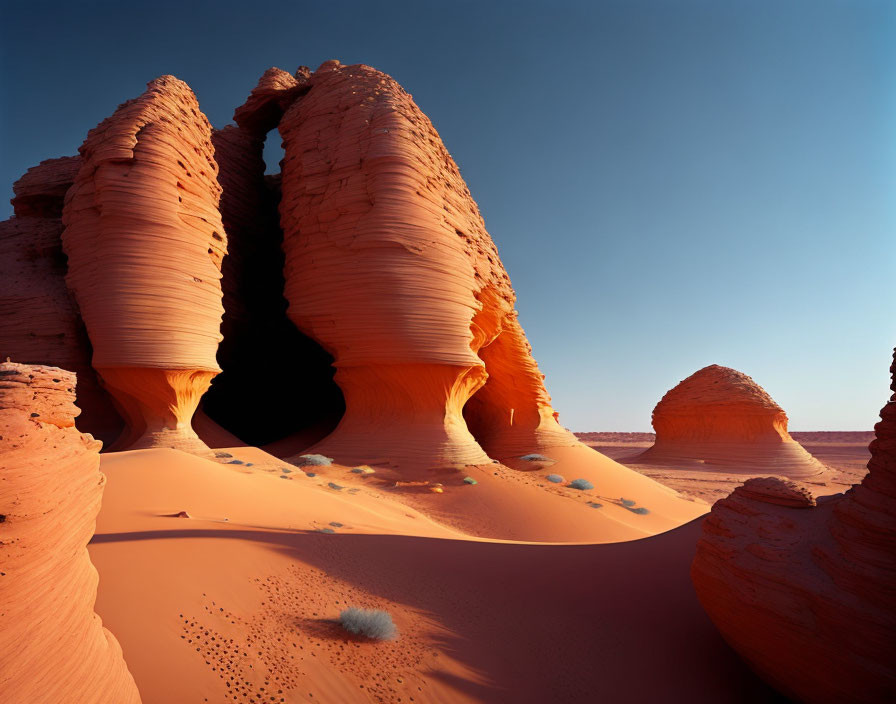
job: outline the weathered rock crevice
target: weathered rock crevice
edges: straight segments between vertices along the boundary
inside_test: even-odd
[[[275,68],[266,71],[244,105],[236,109],[233,124],[211,134],[222,192],[220,207],[228,242],[228,253],[221,267],[224,311],[221,342],[217,357],[222,370],[203,399],[203,409],[211,419],[250,445],[264,445],[298,433],[308,445],[333,431],[344,411],[344,399],[334,380],[333,358],[313,340],[300,332],[286,316],[283,240],[279,222],[280,178],[265,176],[264,147],[269,131],[275,128],[288,105],[302,94],[307,69],[300,68],[294,76]],[[276,383],[258,383],[265,369],[289,369],[295,372],[278,376]],[[261,413],[259,409],[277,409],[275,413]]]
[[[14,185],[14,217],[0,223],[0,359],[13,358],[31,364],[58,366],[75,372],[78,376],[78,404],[82,411],[77,421],[79,429],[92,434],[106,443],[112,443],[121,432],[123,424],[108,393],[103,389],[91,362],[93,351],[77,305],[65,283],[69,263],[63,251],[61,237],[64,228],[61,218],[65,196],[73,182],[81,163],[80,157],[64,157],[45,161],[29,170]]]

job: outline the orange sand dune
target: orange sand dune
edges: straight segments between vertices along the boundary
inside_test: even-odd
[[[101,462],[109,481],[90,554],[101,575],[97,611],[121,643],[144,702],[360,702],[769,701],[769,694],[725,645],[699,607],[687,578],[699,526],[695,521],[663,535],[633,542],[599,545],[551,545],[484,540],[440,524],[402,502],[404,495],[360,478],[342,467],[305,467],[315,478],[254,448],[234,448],[227,452],[246,464],[220,464],[174,450],[159,449],[107,454]],[[373,644],[345,634],[333,621],[347,604],[387,609],[401,633],[396,641]],[[489,490],[485,478],[477,486],[447,486],[442,498],[454,501]],[[535,524],[551,514],[550,501],[578,504],[542,490],[545,510],[527,515]],[[588,509],[599,525],[612,523],[596,509]]]

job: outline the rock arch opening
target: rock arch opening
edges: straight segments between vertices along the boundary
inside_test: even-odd
[[[306,447],[333,431],[345,412],[344,396],[334,380],[333,357],[314,340],[301,332],[288,318],[284,287],[284,257],[278,208],[281,196],[279,166],[283,151],[276,134],[269,140],[269,133],[275,128],[284,109],[275,101],[250,100],[235,113],[238,126],[228,126],[214,133],[215,157],[219,167],[218,180],[223,190],[220,207],[228,239],[228,253],[222,265],[222,286],[225,310],[221,328],[223,339],[218,348],[218,362],[222,370],[203,399],[202,409],[213,421],[248,445],[266,445],[292,436],[291,449]]]

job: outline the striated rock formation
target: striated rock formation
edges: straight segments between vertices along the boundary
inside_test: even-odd
[[[727,498],[717,502],[705,521],[692,568],[692,579],[700,601],[727,641],[771,684],[795,700],[812,703],[879,702],[896,700],[896,533],[896,393],[882,410],[865,478],[844,495],[819,500],[816,507],[809,492],[794,483],[773,479],[751,479]],[[896,375],[896,361],[890,371]],[[891,389],[896,392],[896,376]]]
[[[129,426],[117,446],[122,449],[161,446],[200,451],[205,448],[189,424],[200,398],[219,370],[215,358],[222,312],[220,278],[221,261],[226,251],[224,230],[218,208],[220,193],[209,125],[188,85],[171,76],[164,76],[149,83],[145,94],[120,106],[113,115],[91,131],[80,149],[82,164],[65,203],[63,245],[69,259],[67,281],[76,298],[93,346],[93,365],[117,403]]]
[[[687,466],[698,461],[711,469],[729,472],[770,473],[804,479],[822,474],[826,468],[788,435],[786,413],[752,378],[736,370],[716,365],[711,365],[696,372],[665,394],[653,411],[652,423],[657,435],[654,445],[638,456],[631,458],[632,462]]]
[[[0,362],[0,578],[0,690],[4,702],[77,702],[81,704],[124,704],[140,702],[137,689],[123,659],[120,646],[93,611],[98,579],[86,548],[93,533],[106,478],[99,471],[99,442],[75,429],[75,374],[53,367],[20,365]]]
[[[66,258],[62,251],[61,235],[63,228],[61,219],[64,197],[74,180],[80,165],[80,157],[65,157],[45,161],[29,170],[14,186],[14,217],[0,223],[0,360],[9,357],[35,364],[59,366],[73,371],[79,376],[78,401],[82,414],[78,421],[79,428],[110,443],[121,431],[122,423],[107,394],[101,389],[90,363],[91,349],[76,305],[65,284]]]
[[[345,397],[346,411],[337,429],[312,450],[353,464],[384,457],[396,462],[436,465],[477,463],[556,445],[576,445],[575,438],[559,426],[514,309],[515,295],[474,200],[431,123],[394,79],[367,66],[345,66],[329,60],[312,75],[278,124],[285,150],[282,179],[281,223],[284,233],[286,293],[289,315],[301,331],[318,342],[333,356],[337,382]]]

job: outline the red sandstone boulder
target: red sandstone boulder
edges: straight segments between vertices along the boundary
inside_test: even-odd
[[[635,462],[687,467],[699,462],[702,468],[728,472],[769,473],[800,479],[818,477],[827,469],[789,436],[787,429],[788,419],[783,409],[750,377],[736,370],[716,365],[711,365],[696,372],[665,394],[653,411],[652,421],[656,434],[655,445],[631,460]]]

